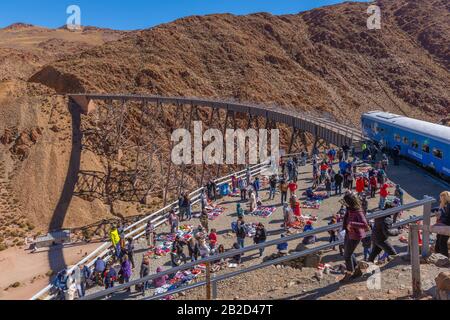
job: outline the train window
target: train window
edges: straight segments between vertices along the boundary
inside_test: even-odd
[[[436,148],[433,149],[433,154],[436,158],[441,159],[443,159],[443,152],[440,150]]]
[[[379,133],[383,133],[384,131],[384,129],[380,127],[377,127],[377,132]]]
[[[415,140],[414,139],[411,143],[411,145],[414,149],[418,149],[419,147],[419,143]]]
[[[425,144],[423,144],[422,149],[422,151],[426,153],[430,153],[430,149],[429,145]]]
[[[409,141],[410,140],[406,137],[403,137],[403,143],[406,145],[408,145]]]
[[[400,135],[396,134],[394,134],[394,137],[395,141],[400,142],[401,140],[401,139]]]

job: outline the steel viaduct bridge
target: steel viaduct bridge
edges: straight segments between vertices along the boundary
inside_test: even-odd
[[[162,194],[163,204],[160,210],[145,214],[144,218],[126,227],[127,237],[138,239],[144,235],[145,226],[150,219],[156,226],[165,223],[169,210],[177,207],[177,202],[171,202],[180,191],[198,189],[190,193],[193,204],[200,202],[200,194],[206,181],[213,179],[218,183],[229,182],[232,175],[245,176],[247,170],[246,166],[225,167],[220,165],[214,167],[182,165],[178,168],[171,164],[169,150],[160,148],[164,140],[170,144],[170,134],[167,139],[167,132],[180,128],[190,129],[194,121],[202,120],[210,128],[220,128],[225,133],[226,128],[241,129],[271,129],[280,128],[287,132],[287,154],[304,150],[312,152],[324,146],[334,145],[340,147],[345,144],[358,150],[365,138],[360,130],[324,118],[303,114],[297,111],[279,107],[232,102],[190,97],[168,97],[143,95],[93,94],[69,94],[69,108],[72,114],[73,136],[74,140],[67,178],[61,198],[50,226],[50,230],[55,230],[62,226],[62,222],[70,200],[73,195],[89,199],[98,198],[111,203],[115,200],[146,202],[147,197]],[[81,152],[86,149],[110,159],[104,172],[80,171]],[[87,264],[91,267],[98,256],[108,259],[111,257],[109,243],[105,243],[76,265]],[[50,285],[34,295],[33,299],[51,299]],[[252,174],[258,174],[271,165],[267,161],[250,167]],[[167,178],[159,184],[151,178],[161,174]],[[429,199],[416,205],[429,204]]]

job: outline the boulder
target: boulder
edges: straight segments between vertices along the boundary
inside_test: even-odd
[[[430,255],[427,260],[427,263],[436,265],[438,267],[445,267],[450,266],[450,262],[449,258],[441,254],[434,253]]]
[[[436,282],[436,286],[438,290],[450,291],[450,272],[441,272],[437,277],[435,280]]]

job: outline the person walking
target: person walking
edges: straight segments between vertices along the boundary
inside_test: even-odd
[[[172,234],[178,232],[179,220],[178,215],[176,214],[174,209],[172,209],[169,214],[168,220],[171,230],[171,232]]]
[[[369,180],[370,190],[370,194],[371,198],[375,198],[377,190],[378,185],[377,182],[377,177],[374,175],[372,175]]]
[[[382,217],[375,219],[374,227],[372,231],[372,247],[371,252],[368,259],[368,262],[374,262],[376,257],[383,251],[387,254],[388,257],[396,256],[397,252],[388,239],[393,236],[397,236],[402,232],[398,229],[392,229],[393,221],[391,216],[386,217]],[[392,205],[386,205],[384,209],[385,210],[392,208]]]
[[[259,196],[259,193],[261,185],[260,186],[260,181],[259,177],[256,177],[254,181],[253,182],[253,186],[255,193],[256,198],[260,197]]]
[[[267,232],[263,224],[261,223],[259,223],[256,229],[256,233],[254,237],[254,243],[257,244],[263,243],[266,242],[267,236]],[[261,248],[259,249],[260,257],[262,257],[264,252],[264,248]]]
[[[184,221],[185,216],[186,212],[185,211],[186,207],[184,202],[185,198],[185,194],[183,193],[179,196],[178,200],[179,216],[180,221]]]
[[[438,223],[446,226],[450,226],[450,191],[445,191],[440,194],[440,202],[439,213],[437,221]],[[435,252],[443,255],[449,258],[448,242],[449,236],[438,234],[436,238],[435,248]]]
[[[394,196],[400,200],[400,205],[403,206],[404,204],[404,191],[399,184],[397,184],[395,189]]]
[[[190,197],[188,194],[189,193],[185,193],[183,201],[184,210],[186,217],[187,220],[190,221],[192,220],[192,205]]]
[[[359,268],[355,269],[355,263],[357,263],[353,256],[355,250],[361,241],[366,236],[366,232],[369,230],[369,226],[363,211],[359,200],[356,195],[352,193],[349,193],[345,195],[343,200],[347,209],[346,213],[343,219],[343,227],[346,231],[344,247],[344,258],[346,266],[346,272],[344,278],[339,282],[346,283],[362,275],[362,272]]]

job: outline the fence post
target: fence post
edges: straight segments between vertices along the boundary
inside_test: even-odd
[[[412,224],[410,227],[410,231],[409,235],[411,246],[410,253],[411,251],[411,256],[412,278],[412,284],[413,294],[414,298],[419,298],[422,292],[421,285],[420,265],[419,242],[419,226],[416,224]]]
[[[211,300],[211,266],[209,262],[207,263],[206,264],[206,300]]]
[[[422,255],[424,258],[428,257],[430,249],[430,236],[431,214],[431,203],[428,203],[423,206],[423,226],[424,226],[422,234]],[[427,194],[424,198],[424,199],[428,198]]]
[[[216,281],[213,279],[217,276],[215,275],[217,274],[213,273],[212,290],[212,299],[215,300],[217,299],[217,281]]]

